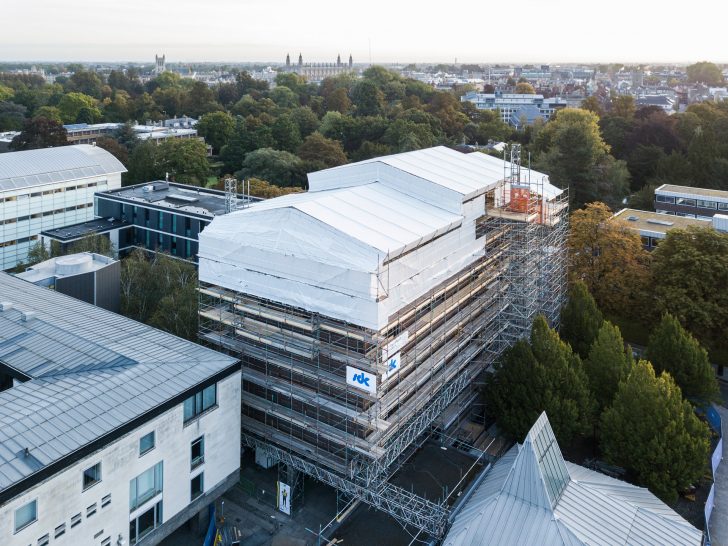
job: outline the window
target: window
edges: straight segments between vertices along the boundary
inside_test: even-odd
[[[49,534],[45,534],[45,535],[39,538],[37,542],[37,546],[48,546],[50,542],[50,538]]]
[[[101,542],[101,546],[110,546],[111,544],[111,536],[107,537]]]
[[[712,201],[698,199],[696,202],[698,207],[712,209],[716,209],[716,203]]]
[[[163,463],[160,462],[130,481],[130,510],[131,512],[163,491]]]
[[[191,480],[191,500],[194,500],[200,496],[204,491],[204,473],[200,473]]]
[[[162,523],[163,519],[162,510],[162,501],[159,501],[148,510],[141,514],[130,522],[129,536],[130,544],[133,545],[140,541]]]
[[[64,534],[65,534],[66,530],[66,524],[64,523],[55,528],[54,537],[58,538]]]
[[[717,203],[718,210],[724,210],[722,211],[728,210],[728,203],[719,203],[721,202]]]
[[[697,204],[695,199],[684,198],[679,196],[676,200],[676,204],[685,206],[689,206],[693,207]]]
[[[674,204],[675,202],[675,197],[662,195],[658,194],[655,198],[657,202],[667,203],[671,203]]]
[[[83,473],[83,491],[91,487],[97,483],[101,481],[101,464],[100,462],[87,469]]]
[[[139,455],[141,456],[145,454],[151,450],[155,447],[155,432],[151,431],[145,435],[140,438],[139,447]]]
[[[15,533],[16,533],[28,526],[37,521],[37,501],[34,500],[15,510]]]
[[[82,519],[81,513],[78,513],[71,518],[71,526],[69,527],[73,528],[80,524],[81,522],[81,517]]]
[[[200,465],[204,463],[204,437],[200,437],[191,443],[191,468],[193,469]]]
[[[103,508],[107,506],[111,503],[111,494],[108,494],[102,498],[101,503],[101,508]]]
[[[87,507],[86,516],[88,518],[92,516],[96,513],[97,509],[97,504],[95,503]]]
[[[192,396],[184,401],[183,405],[184,421],[186,422],[211,408],[216,405],[216,384],[214,384],[196,393]]]

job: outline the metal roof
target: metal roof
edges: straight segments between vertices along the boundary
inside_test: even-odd
[[[120,161],[107,151],[99,147],[88,145],[71,145],[58,147],[6,153],[0,154],[0,191],[9,191],[78,179],[126,172],[126,169]]]
[[[704,188],[676,185],[668,184],[664,184],[655,189],[655,194],[657,194],[693,198],[710,197],[715,198],[720,202],[728,202],[728,191]]]
[[[662,544],[701,545],[702,533],[646,490],[564,461],[545,413],[542,413],[522,445],[516,445],[495,464],[460,511],[443,543],[447,546],[472,546],[538,544],[547,546],[572,545],[645,545]],[[553,497],[554,485],[560,484],[560,495]]]
[[[0,313],[0,362],[15,372],[30,379],[0,393],[0,494],[8,488],[82,448],[113,433],[116,429],[180,395],[204,381],[235,366],[235,359],[89,304],[0,272],[0,302],[14,303]]]

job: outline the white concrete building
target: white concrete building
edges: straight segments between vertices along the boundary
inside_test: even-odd
[[[471,92],[461,96],[461,102],[472,102],[478,110],[498,110],[504,123],[514,125],[513,120],[518,119],[522,113],[528,114],[529,110],[536,109],[539,116],[547,121],[557,110],[567,106],[566,100],[560,97],[546,98],[539,94],[494,93],[481,93]],[[533,114],[526,116],[533,118]]]
[[[127,170],[113,155],[103,149],[87,145],[77,145],[0,154],[0,270],[10,269],[27,259],[28,250],[38,239],[41,231],[88,221],[94,219],[94,195],[96,191],[104,191],[121,187],[121,174]]]
[[[240,457],[240,368],[236,360],[123,317],[10,276],[0,273],[0,512],[0,542],[3,546],[84,545],[111,546],[156,544],[189,519],[207,513],[207,506],[238,480]]]

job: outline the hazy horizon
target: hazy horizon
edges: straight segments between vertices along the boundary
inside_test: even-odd
[[[328,0],[319,0],[306,5],[290,0],[209,0],[205,3],[193,0],[127,0],[123,3],[86,0],[29,0],[4,6],[3,18],[18,23],[7,26],[0,37],[0,60],[6,62],[152,62],[155,54],[166,54],[168,62],[282,63],[288,52],[294,62],[302,52],[305,62],[333,62],[339,53],[344,61],[352,53],[355,63],[444,63],[560,63],[684,64],[699,61],[728,62],[728,52],[724,45],[720,2],[712,0],[702,4],[700,10],[684,10],[681,3],[669,0],[657,4],[614,0],[607,9],[589,7],[575,0],[552,0],[547,4],[533,0],[521,0],[517,9],[502,5],[447,10],[431,2],[397,3],[373,0],[359,11]]]

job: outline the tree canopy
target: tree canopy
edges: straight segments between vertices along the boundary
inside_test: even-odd
[[[677,498],[677,493],[684,490],[701,477],[707,462],[710,448],[708,427],[696,417],[690,404],[682,398],[681,391],[667,372],[656,376],[651,363],[640,360],[631,370],[626,379],[620,384],[611,407],[603,413],[601,421],[601,448],[609,462],[625,468],[641,484],[647,487],[656,495],[667,503],[673,503]]]
[[[625,379],[630,371],[633,364],[631,355],[625,349],[624,343],[619,329],[608,321],[604,321],[599,329],[598,333],[589,350],[588,356],[584,362],[585,370],[588,378],[590,389],[596,401],[599,411],[610,406],[618,389],[619,383]]]
[[[496,421],[503,432],[514,439],[522,439],[542,411],[546,411],[559,442],[568,445],[575,436],[588,433],[592,425],[594,408],[582,362],[548,325],[543,317],[539,315],[533,325],[530,344],[524,340],[519,341],[511,348],[505,351],[501,359],[496,363],[494,373],[488,378],[485,388],[485,398],[487,411]]]
[[[646,355],[653,364],[655,369],[658,373],[665,371],[671,375],[686,397],[703,403],[717,400],[719,391],[714,371],[708,359],[708,354],[694,337],[682,327],[677,319],[669,314],[665,314],[660,322],[651,335],[647,349]]]
[[[576,280],[570,288],[567,303],[562,307],[561,314],[560,332],[561,336],[582,358],[586,358],[593,343],[597,336],[603,321],[603,316],[594,299],[589,292],[586,284],[580,280]]]

